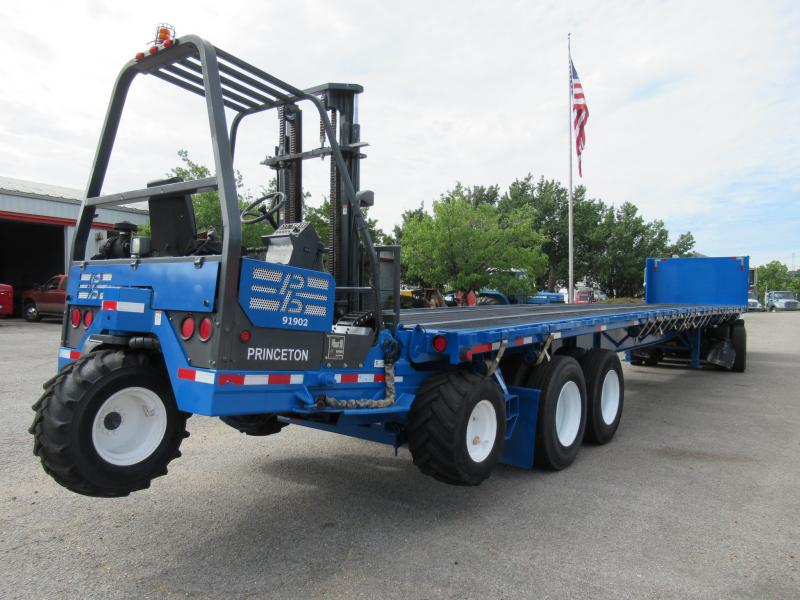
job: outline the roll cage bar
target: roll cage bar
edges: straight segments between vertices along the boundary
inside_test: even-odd
[[[366,288],[346,287],[347,292],[372,290],[374,297],[376,336],[382,325],[377,253],[361,211],[354,184],[323,101],[316,95],[329,86],[321,86],[305,91],[291,85],[193,35],[187,35],[175,39],[170,47],[158,47],[155,53],[127,63],[117,77],[109,104],[77,225],[69,263],[85,258],[86,246],[96,206],[107,206],[178,194],[189,194],[216,189],[219,193],[223,228],[219,304],[223,329],[232,325],[233,311],[224,309],[237,302],[237,294],[242,237],[233,156],[238,128],[244,118],[273,108],[295,110],[298,101],[310,101],[319,113],[321,130],[329,142],[329,149],[322,154],[331,154],[336,166],[336,178],[340,180],[357,235],[370,266],[370,286]],[[172,183],[123,193],[100,196],[128,91],[134,78],[139,74],[151,75],[205,98],[211,134],[216,176],[200,180]],[[225,107],[235,111],[230,130],[226,129]],[[363,88],[352,84],[332,84],[358,94]]]

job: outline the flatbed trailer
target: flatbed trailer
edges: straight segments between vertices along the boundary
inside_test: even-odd
[[[624,351],[635,365],[677,360],[697,369],[704,362],[733,371],[744,371],[747,340],[740,315],[747,306],[747,258],[647,259],[645,304],[520,305],[400,310],[400,248],[372,243],[360,208],[373,203],[373,194],[359,190],[359,165],[363,149],[355,108],[359,85],[331,83],[300,90],[192,35],[174,39],[160,29],[154,45],[124,66],[115,85],[81,211],[71,253],[67,299],[57,371],[34,406],[34,450],[46,472],[67,489],[89,496],[118,497],[148,487],[178,455],[190,414],[216,417],[247,436],[277,435],[288,425],[300,425],[409,449],[419,470],[449,484],[476,485],[485,480],[499,461],[527,469],[535,464],[558,471],[572,463],[583,442],[608,443],[619,426],[624,400],[624,379],[619,357]],[[137,75],[151,75],[205,98],[217,175],[197,181],[161,180],[130,192],[102,195],[102,187],[128,89]],[[240,210],[232,159],[238,128],[247,116],[274,109],[281,127],[276,153],[262,162],[277,172],[277,189]],[[330,238],[323,244],[311,224],[303,222],[302,162],[329,156],[331,184]],[[126,224],[94,254],[87,246],[96,207],[137,202],[149,204],[152,234],[140,237]],[[223,231],[198,239],[191,195],[211,190],[219,192]],[[309,151],[302,151],[302,105],[317,112],[324,144]],[[267,219],[275,232],[262,236],[263,247],[242,250],[242,227]]]

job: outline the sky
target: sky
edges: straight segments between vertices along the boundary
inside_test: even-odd
[[[402,211],[430,204],[458,181],[466,185],[507,185],[529,173],[567,183],[569,175],[567,33],[572,33],[572,58],[582,81],[590,113],[582,177],[573,180],[587,187],[588,195],[615,204],[634,202],[647,219],[662,219],[673,236],[691,230],[698,251],[708,255],[750,255],[752,265],[778,260],[800,269],[800,2],[670,2],[610,0],[602,2],[329,2],[159,1],[119,2],[115,1],[0,3],[0,175],[84,189],[113,83],[124,63],[146,47],[160,21],[174,24],[178,35],[193,33],[302,89],[330,81],[363,84],[359,115],[368,158],[362,162],[361,188],[375,191],[373,215],[386,230],[400,221]],[[186,149],[198,163],[213,164],[203,99],[149,77],[139,77],[130,92],[104,192],[139,188],[178,165],[177,149]],[[274,151],[277,129],[272,114],[244,122],[235,160],[248,188],[258,190],[273,174],[259,162]],[[307,161],[303,181],[316,204],[327,191],[328,162]],[[304,148],[319,144],[316,120],[306,111]]]

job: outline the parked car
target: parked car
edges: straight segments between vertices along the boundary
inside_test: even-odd
[[[0,317],[11,316],[13,312],[13,287],[8,284],[4,284],[0,283]]]
[[[52,277],[44,284],[25,291],[22,296],[23,317],[30,322],[38,321],[44,316],[53,316],[62,317],[64,313],[67,284],[67,275],[61,274]]]
[[[787,291],[768,291],[765,295],[765,308],[770,312],[800,310],[800,303],[794,293]]]
[[[575,292],[575,298],[574,302],[577,304],[586,304],[598,302],[592,289],[583,289]]]

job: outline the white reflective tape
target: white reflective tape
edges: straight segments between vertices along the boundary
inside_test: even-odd
[[[215,373],[196,370],[195,375],[194,381],[207,384],[214,384],[215,380]]]
[[[496,342],[492,343],[492,349],[495,350],[499,349],[501,342]]]
[[[269,375],[244,375],[244,385],[267,385],[269,382]]]
[[[58,354],[60,358],[70,359],[70,349],[66,348],[60,348]]]
[[[394,379],[396,383],[403,382],[403,376],[395,376]]]
[[[122,312],[140,313],[144,313],[145,306],[144,303],[132,302],[116,301],[116,310]]]
[[[340,374],[335,374],[334,377],[334,379],[336,383],[341,383],[342,377],[342,375]]]
[[[162,321],[162,311],[158,310],[154,312],[154,325],[156,326],[160,326]]]
[[[290,377],[290,383],[293,384],[303,384],[304,380],[304,375],[302,374],[292,374]]]
[[[382,360],[378,359],[374,361],[374,368],[383,368],[384,366],[384,360]]]
[[[562,335],[562,333],[561,332],[557,332],[552,334],[553,339],[560,339]]]
[[[359,374],[358,377],[358,383],[371,383],[375,382],[375,374]]]
[[[523,338],[523,344],[532,344],[533,342],[533,337],[531,336],[527,336]]]

